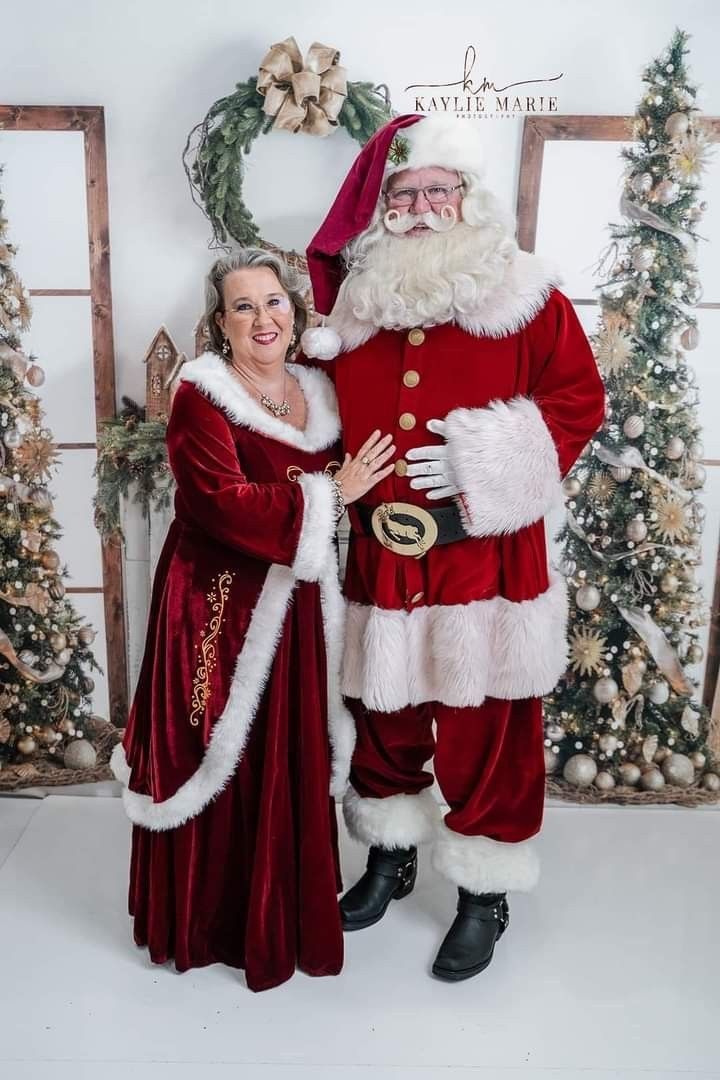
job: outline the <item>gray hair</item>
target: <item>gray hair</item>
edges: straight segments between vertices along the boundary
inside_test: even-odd
[[[208,272],[205,283],[205,294],[206,302],[204,318],[211,349],[222,356],[223,335],[215,317],[218,312],[224,311],[223,280],[229,273],[248,268],[267,267],[275,273],[283,289],[288,295],[294,307],[294,349],[307,323],[307,308],[303,293],[306,284],[301,274],[273,252],[259,248],[246,247],[215,261]]]

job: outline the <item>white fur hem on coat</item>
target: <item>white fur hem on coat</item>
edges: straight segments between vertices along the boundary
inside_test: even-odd
[[[447,414],[445,434],[449,457],[462,494],[458,500],[468,533],[477,537],[512,533],[541,519],[562,499],[560,470],[557,449],[537,404],[530,398],[519,396],[507,401],[496,400],[485,407],[456,409]]]
[[[242,756],[257,708],[268,679],[296,583],[295,575],[289,567],[272,565],[268,572],[237,661],[225,707],[215,724],[203,757],[196,770],[173,795],[161,802],[154,802],[151,796],[129,790],[130,771],[122,744],[115,747],[110,764],[115,777],[124,785],[123,800],[126,812],[133,823],[155,831],[174,829],[199,814],[224,788],[231,779]],[[328,724],[332,755],[331,795],[340,797],[346,789],[355,738],[354,722],[341,697],[339,673],[343,643],[344,603],[340,592],[335,548],[331,545],[320,581],[328,676]]]
[[[344,819],[350,835],[353,839],[368,846],[374,846],[390,850],[410,847],[431,840],[440,820],[440,808],[430,790],[426,789],[417,794],[397,794],[383,798],[361,797],[351,786],[346,792],[343,804]]]
[[[480,706],[486,697],[511,700],[542,696],[552,691],[567,668],[567,587],[564,579],[554,574],[549,589],[533,599],[515,603],[501,597],[459,605],[419,607],[412,611],[391,610],[355,603],[348,604],[342,683],[344,695],[361,700],[368,709],[387,712],[431,700],[455,707]]]
[[[539,877],[539,860],[534,844],[527,840],[515,843],[499,842],[483,836],[466,836],[452,831],[443,824],[439,829],[432,852],[432,865],[439,873],[458,887],[475,894],[511,891],[530,892],[536,887]]]

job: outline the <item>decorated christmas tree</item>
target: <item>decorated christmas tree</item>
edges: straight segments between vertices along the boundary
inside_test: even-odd
[[[546,760],[552,792],[582,789],[594,797],[693,802],[709,799],[720,789],[707,712],[699,703],[696,675],[704,653],[698,639],[706,618],[697,577],[704,512],[698,496],[704,482],[695,379],[686,354],[698,345],[698,329],[691,310],[701,296],[696,260],[702,172],[708,158],[708,145],[686,68],[687,35],[677,30],[667,51],[644,71],[645,88],[633,125],[634,143],[624,151],[625,173],[621,206],[624,222],[611,227],[612,242],[601,264],[601,318],[592,342],[608,393],[605,424],[564,484],[568,501],[566,523],[558,538],[563,544],[562,570],[570,584],[569,670],[546,704]]]
[[[38,398],[32,391],[44,383],[44,370],[23,352],[20,333],[28,328],[31,312],[28,296],[14,268],[15,248],[10,244],[0,196],[0,767],[29,781],[38,776],[40,762],[56,761],[74,767],[90,766],[95,754],[88,742],[92,678],[82,668],[99,668],[89,648],[96,634],[90,626],[84,625],[65,595],[64,570],[54,546],[61,533],[52,515],[53,499],[47,485],[57,458],[50,431],[45,428]]]

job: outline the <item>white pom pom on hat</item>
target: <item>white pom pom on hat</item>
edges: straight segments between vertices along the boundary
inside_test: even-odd
[[[338,333],[330,327],[319,326],[306,329],[301,338],[301,345],[304,355],[309,358],[327,361],[335,358],[342,351],[342,341]]]

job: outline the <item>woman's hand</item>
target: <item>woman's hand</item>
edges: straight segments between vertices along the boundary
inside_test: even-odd
[[[359,499],[378,483],[393,472],[394,464],[385,464],[392,456],[396,449],[390,434],[383,437],[377,429],[362,446],[355,457],[346,454],[341,468],[335,473],[334,478],[340,485],[345,506]]]

